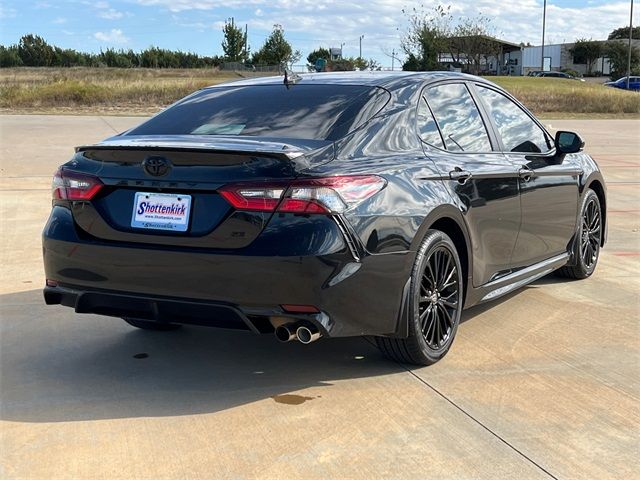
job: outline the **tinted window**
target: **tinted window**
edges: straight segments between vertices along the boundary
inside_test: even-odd
[[[417,113],[417,118],[419,134],[421,138],[425,143],[444,149],[444,145],[436,123],[430,110],[429,107],[423,97],[421,97]]]
[[[427,99],[442,133],[447,150],[454,151],[483,152],[491,151],[491,144],[486,129],[475,104],[466,86],[462,84],[446,84],[427,89]]]
[[[546,136],[541,128],[516,104],[505,96],[493,90],[477,85],[478,92],[495,123],[506,151],[517,152],[534,152],[538,153],[550,150]]]
[[[306,85],[300,84],[288,86],[278,84],[274,85],[215,87],[203,90],[189,97],[129,132],[128,135],[228,135],[329,140],[339,138],[366,122],[382,108],[390,96],[385,90],[373,87],[338,85]]]

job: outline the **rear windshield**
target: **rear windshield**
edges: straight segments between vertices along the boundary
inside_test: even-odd
[[[296,84],[287,86],[283,85],[270,85],[215,87],[202,90],[180,102],[127,133],[127,135],[198,135],[253,136],[302,139],[333,140],[340,138],[365,123],[383,107],[390,97],[386,90],[376,87],[341,85],[310,85]]]

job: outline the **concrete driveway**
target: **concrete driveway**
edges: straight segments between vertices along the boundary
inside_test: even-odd
[[[498,302],[466,311],[454,346],[446,359],[433,367],[410,369],[388,362],[367,340],[360,338],[321,341],[308,346],[278,343],[272,337],[193,327],[172,333],[136,331],[117,319],[73,313],[70,309],[43,305],[40,233],[50,207],[50,177],[58,165],[70,158],[73,146],[98,140],[140,122],[137,117],[0,116],[1,139],[0,202],[1,219],[0,336],[0,475],[4,478],[303,478],[308,479],[343,478],[638,478],[640,470],[640,121],[549,121],[552,127],[579,131],[604,170],[609,190],[609,241],[594,277],[577,283],[548,277]]]

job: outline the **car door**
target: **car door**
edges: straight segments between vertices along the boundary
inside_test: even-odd
[[[482,103],[495,129],[504,154],[518,168],[522,220],[520,230],[513,254],[512,261],[514,268],[525,267],[567,251],[576,229],[577,213],[579,193],[579,177],[582,172],[569,155],[563,158],[555,155],[552,139],[540,125],[520,106],[501,92],[483,84],[475,84],[474,90]]]
[[[436,84],[425,89],[418,108],[418,128],[425,147],[425,153],[435,164],[443,180],[448,183],[455,203],[462,211],[471,242],[473,285],[479,286],[489,282],[510,269],[510,261],[516,241],[521,219],[518,191],[518,175],[516,167],[498,151],[493,132],[486,127],[476,104],[464,82]]]

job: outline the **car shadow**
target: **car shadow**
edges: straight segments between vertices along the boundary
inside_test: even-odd
[[[174,416],[216,412],[264,399],[295,405],[312,400],[338,380],[394,374],[404,370],[401,366],[386,360],[374,346],[361,337],[319,341],[307,346],[297,343],[280,344],[273,336],[199,327],[185,327],[175,332],[155,332],[136,330],[115,318],[76,314],[69,308],[45,306],[40,289],[0,296],[0,416],[2,420],[26,422],[63,422],[136,417]],[[294,393],[311,387],[321,387],[299,395]]]
[[[322,340],[306,346],[295,342],[280,344],[272,335],[255,335],[248,332],[189,326],[173,332],[138,331],[117,318],[76,314],[69,308],[44,305],[40,289],[0,296],[0,420],[26,422],[62,422],[141,417],[174,416],[215,412],[266,399],[297,406],[316,397],[294,393],[314,387],[314,395],[321,396],[323,389],[340,380],[388,375],[406,371],[406,367],[386,359],[369,339],[359,337]],[[546,283],[542,280],[494,301],[463,311],[461,322],[467,322],[530,288]]]

